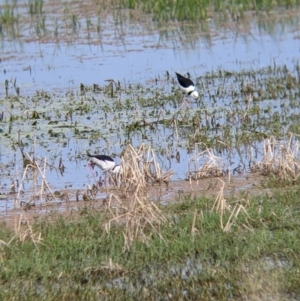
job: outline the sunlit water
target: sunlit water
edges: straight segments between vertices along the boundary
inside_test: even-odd
[[[133,35],[129,32],[121,37],[111,28],[112,20],[108,18],[103,27],[101,45],[73,41],[72,43],[41,43],[38,39],[34,42],[1,40],[1,55],[0,96],[4,99],[5,91],[4,82],[9,79],[10,85],[15,81],[20,90],[20,95],[32,95],[38,90],[61,95],[72,92],[78,96],[80,83],[87,85],[98,84],[103,86],[108,78],[125,84],[132,83],[141,83],[146,85],[155,78],[163,78],[168,70],[172,77],[175,71],[183,73],[190,72],[193,79],[208,72],[218,69],[237,71],[244,69],[249,69],[253,70],[274,64],[286,66],[291,69],[300,57],[299,23],[297,19],[288,26],[280,24],[274,27],[272,36],[261,30],[255,22],[251,25],[251,34],[242,34],[235,36],[231,31],[225,30],[208,43],[199,37],[191,43],[175,43],[171,38],[163,38],[156,32]],[[94,181],[89,170],[86,165],[87,161],[82,155],[82,150],[90,149],[92,153],[97,149],[104,151],[109,143],[109,151],[118,154],[122,152],[123,146],[118,135],[114,134],[110,135],[99,126],[97,130],[105,132],[106,140],[99,139],[95,145],[89,146],[87,141],[77,139],[71,134],[67,137],[65,147],[59,147],[55,150],[55,144],[50,147],[51,153],[45,148],[37,146],[35,150],[37,157],[46,158],[48,163],[58,165],[57,161],[59,157],[64,158],[65,171],[63,175],[56,171],[47,170],[46,177],[49,184],[54,190],[68,188],[83,189]],[[23,167],[20,153],[0,143],[0,164],[6,168],[2,170],[0,177],[0,193],[9,193],[12,180],[17,176],[20,182],[22,175]],[[178,143],[173,149],[173,155],[178,149],[181,159],[178,163],[175,158],[166,161],[166,156],[158,156],[158,161],[165,170],[170,168],[175,172],[172,179],[184,179],[188,170],[188,162],[191,156],[184,147],[180,148],[180,136]],[[233,151],[229,154],[221,154],[228,169],[232,170],[242,163],[245,170],[248,160]],[[167,143],[165,137],[171,133],[161,129],[156,138],[156,143],[163,145]],[[144,140],[139,136],[132,138],[132,145],[137,146],[144,142],[150,144],[153,137]],[[13,201],[0,200],[0,210],[5,210],[13,207]],[[224,101],[220,106],[225,104],[230,107],[230,100]],[[6,127],[0,123],[0,129],[5,133]],[[247,156],[249,151],[245,149],[242,155]],[[32,145],[25,151],[33,151]],[[208,98],[204,97],[204,101],[209,105]],[[8,161],[15,164],[5,165]],[[268,102],[264,102],[263,106],[268,106]],[[154,84],[151,89],[156,89]],[[22,135],[22,124],[20,128]]]

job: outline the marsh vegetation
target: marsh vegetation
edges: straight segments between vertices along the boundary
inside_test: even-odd
[[[234,68],[223,54],[226,44],[253,36],[265,41],[264,33],[278,41],[288,35],[292,41],[298,40],[299,16],[298,1],[211,2],[187,1],[96,1],[62,2],[37,0],[21,1],[13,0],[0,4],[1,69],[4,76],[0,86],[0,214],[4,221],[0,228],[0,300],[199,300],[299,300],[299,189],[300,159],[299,148],[300,72],[299,59],[291,46],[286,60],[269,54],[267,62],[254,56],[247,65],[234,56]],[[131,52],[139,72],[147,77],[122,77],[118,72],[134,73],[120,64],[114,76],[88,77],[94,63],[91,53],[96,49],[93,45],[101,48],[100,57],[101,73],[109,72],[110,67],[107,51],[114,57]],[[96,183],[86,167],[87,152],[111,154],[122,166],[123,173],[110,178],[109,187],[104,187],[101,175],[96,173]],[[173,60],[168,63],[169,48],[176,54],[184,53],[184,72],[194,80],[200,97],[192,101],[182,96],[175,77]],[[215,43],[220,49],[222,64],[188,61],[189,52],[202,47],[211,51]],[[80,49],[75,55],[79,63],[71,71],[64,63],[62,69],[69,76],[67,80],[51,60],[56,61],[68,47]],[[154,50],[149,65],[140,67],[139,57],[150,48]],[[147,73],[157,59],[163,70]],[[82,77],[75,76],[73,70],[78,70]],[[45,76],[45,85],[40,82],[41,75]],[[248,62],[247,51],[244,58]]]

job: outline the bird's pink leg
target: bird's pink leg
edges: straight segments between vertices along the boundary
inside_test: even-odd
[[[110,171],[105,171],[105,181],[104,179],[105,183],[105,186],[109,186],[110,183],[109,182],[110,177],[109,172]]]
[[[105,188],[107,185],[107,171],[105,171],[105,180],[104,178]]]
[[[98,189],[99,187],[99,185],[94,172],[93,171],[93,167],[92,169],[91,163],[88,163],[89,168],[94,178],[96,186],[97,186]]]
[[[182,95],[182,100],[183,106],[186,105],[187,105],[187,103],[184,99],[185,94],[183,92]]]

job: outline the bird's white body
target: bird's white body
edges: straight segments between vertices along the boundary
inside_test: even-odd
[[[114,161],[115,160],[107,160],[98,158],[95,156],[93,157],[91,157],[90,162],[91,162],[98,167],[103,170],[108,171],[112,170],[115,166],[116,165]]]
[[[104,182],[106,186],[107,171],[108,172],[116,174],[122,173],[122,168],[120,165],[116,165],[113,158],[110,157],[106,155],[92,155],[88,154],[88,155],[91,159],[90,158],[90,163],[88,164],[91,169],[95,167],[93,166],[96,166],[105,171],[105,178]]]
[[[120,165],[116,165],[114,159],[106,155],[87,155],[91,158],[90,161],[92,167],[95,165],[101,169],[105,171],[108,171],[114,173],[120,173],[122,172],[122,168]]]
[[[190,96],[191,96],[195,99],[198,98],[199,94],[198,93],[195,89],[195,86],[192,80],[188,78],[183,76],[180,74],[176,72],[177,79],[181,90],[183,91]]]

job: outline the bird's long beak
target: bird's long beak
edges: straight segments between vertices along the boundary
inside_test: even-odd
[[[95,165],[95,163],[90,161],[88,164],[88,166],[92,169],[94,169]]]

